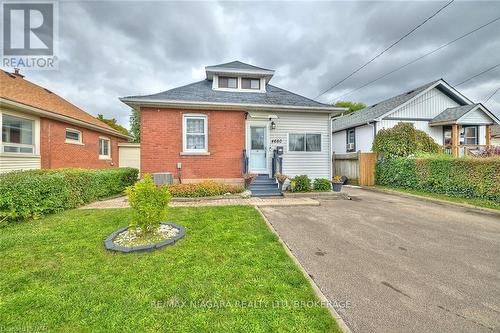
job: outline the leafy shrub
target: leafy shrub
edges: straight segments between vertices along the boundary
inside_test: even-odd
[[[138,170],[132,168],[94,169],[69,169],[35,170],[12,172],[0,175],[0,220],[17,220],[31,218],[38,218],[46,214],[74,208],[101,198],[107,197],[121,193],[126,187],[134,183],[138,175]]]
[[[240,193],[244,191],[244,189],[242,186],[238,186],[218,183],[212,180],[206,180],[198,183],[180,184],[172,185],[168,186],[170,193],[175,197],[196,197],[215,196],[222,195],[228,193]]]
[[[277,172],[274,176],[279,183],[283,184],[289,177],[287,175]]]
[[[412,123],[399,123],[391,128],[380,130],[375,137],[373,144],[372,150],[381,154],[386,158],[401,157],[406,157],[420,153],[437,153],[441,152],[440,146],[426,133],[420,130],[416,130]]]
[[[480,157],[487,157],[500,156],[500,146],[492,146],[480,150],[478,154],[475,156]]]
[[[485,199],[500,203],[500,157],[480,158],[452,158],[444,156],[437,157],[417,158],[412,159],[408,158],[384,159],[378,162],[376,169],[376,176],[377,184],[386,186],[410,189],[459,197]]]
[[[133,186],[127,187],[126,192],[128,196],[129,203],[133,211],[133,220],[131,226],[134,227],[139,227],[141,231],[150,232],[154,230],[159,226],[161,221],[165,219],[167,214],[168,204],[170,202],[171,196],[167,187],[156,187],[150,174],[146,174],[142,180],[135,183]]]
[[[292,192],[306,192],[311,191],[311,182],[310,178],[306,175],[300,175],[291,179],[291,186]]]
[[[313,183],[313,187],[315,191],[330,191],[331,189],[331,183],[329,179],[321,178],[316,178]]]

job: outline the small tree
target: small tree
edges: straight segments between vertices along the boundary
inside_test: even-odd
[[[156,187],[150,174],[146,174],[142,180],[127,188],[126,192],[128,196],[129,203],[133,211],[133,218],[131,227],[138,227],[146,233],[154,230],[159,227],[161,221],[166,218],[168,207],[171,197],[167,187]]]
[[[399,123],[395,126],[388,129],[383,129],[379,131],[374,140],[372,150],[390,158],[397,157],[407,157],[419,153],[439,153],[441,150],[439,145],[426,133],[420,130],[416,130],[412,123]]]
[[[105,117],[101,114],[98,114],[97,119],[105,123],[122,134],[127,135],[129,134],[127,129],[119,124],[118,123],[116,119],[117,118],[103,118]]]
[[[137,110],[133,109],[131,110],[130,121],[130,130],[129,134],[133,137],[132,138],[131,142],[138,143],[140,142],[140,114]]]
[[[366,108],[366,106],[365,104],[360,102],[344,101],[337,101],[334,105],[334,106],[339,107],[344,107],[349,109],[343,114],[347,114]]]

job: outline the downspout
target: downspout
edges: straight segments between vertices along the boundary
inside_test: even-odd
[[[368,125],[372,127],[373,129],[373,133],[372,146],[373,148],[373,143],[375,139],[376,133],[377,135],[376,128],[376,121],[374,121],[372,125],[370,122],[365,123]],[[371,148],[370,149],[371,151]]]

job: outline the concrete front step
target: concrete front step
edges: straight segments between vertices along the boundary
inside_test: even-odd
[[[255,191],[251,191],[253,197],[264,197],[283,196],[283,194],[277,190],[275,191],[263,191],[257,190]]]

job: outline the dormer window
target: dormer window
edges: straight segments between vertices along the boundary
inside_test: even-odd
[[[219,80],[218,84],[219,88],[226,88],[237,89],[238,87],[238,79],[235,77],[231,77],[219,76]]]
[[[243,89],[247,89],[260,90],[260,79],[256,78],[242,78],[242,84],[241,82],[242,88]]]

